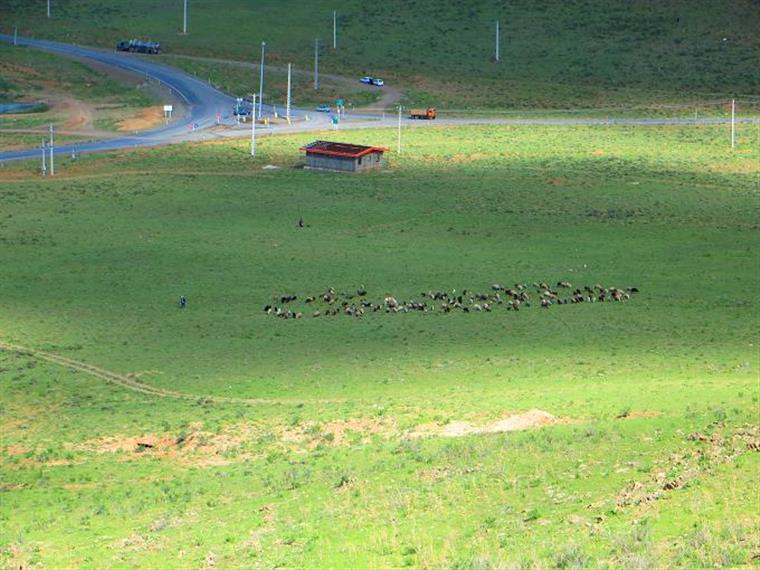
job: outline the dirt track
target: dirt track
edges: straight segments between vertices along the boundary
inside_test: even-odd
[[[250,405],[293,405],[303,403],[336,403],[342,400],[309,400],[305,401],[255,398],[251,399],[216,396],[207,396],[188,394],[155,387],[139,382],[130,376],[116,373],[82,362],[51,353],[0,341],[0,350],[15,353],[32,357],[59,365],[69,369],[81,372],[126,389],[148,395],[159,397],[218,403],[226,403]]]

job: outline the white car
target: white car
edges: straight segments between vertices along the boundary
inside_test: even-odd
[[[372,85],[373,83],[373,78],[370,76],[364,76],[359,80],[360,82],[365,84]]]
[[[372,78],[372,80],[371,84],[379,87],[383,87],[384,85],[384,80],[380,78]]]

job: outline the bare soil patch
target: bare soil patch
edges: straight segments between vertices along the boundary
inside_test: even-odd
[[[71,131],[78,131],[92,129],[93,123],[94,107],[91,105],[76,99],[65,97],[55,102],[54,109],[63,113],[67,116],[66,120],[61,128]]]
[[[562,421],[551,414],[542,410],[534,409],[523,413],[510,415],[500,420],[485,425],[479,426],[463,421],[452,421],[441,427],[436,424],[426,424],[409,433],[408,437],[414,438],[430,436],[459,437],[475,434],[499,433],[524,430],[562,423]]]
[[[119,122],[117,126],[119,131],[126,132],[145,130],[159,125],[164,121],[163,110],[162,106],[153,106],[142,110],[138,115],[126,118]]]
[[[109,453],[126,454],[129,459],[143,457],[160,457],[198,466],[217,466],[230,464],[234,460],[251,459],[253,455],[245,453],[238,453],[241,443],[246,439],[244,435],[233,435],[229,433],[215,434],[209,432],[197,431],[185,435],[173,436],[166,434],[146,434],[138,436],[115,436],[92,439],[79,444],[65,446],[70,449],[102,454]]]
[[[634,411],[616,416],[616,419],[630,419],[643,418],[656,417],[662,414],[660,412],[654,411],[640,410],[642,411]]]
[[[323,424],[307,423],[294,427],[285,428],[280,433],[280,438],[283,442],[305,444],[307,448],[312,449],[321,443],[328,446],[349,446],[354,439],[358,438],[362,441],[367,441],[372,434],[381,434],[388,436],[397,433],[396,425],[388,421],[383,422],[373,419],[356,418],[347,420],[334,420]]]

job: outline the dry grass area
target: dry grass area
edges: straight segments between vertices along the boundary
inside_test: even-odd
[[[153,106],[142,110],[133,115],[120,120],[117,124],[118,130],[122,132],[128,132],[146,130],[160,125],[165,122],[163,110],[163,106]]]

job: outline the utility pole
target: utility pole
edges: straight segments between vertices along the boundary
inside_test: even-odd
[[[51,18],[51,0],[47,0],[47,18]]]
[[[288,62],[287,92],[286,105],[286,118],[289,124],[290,122],[291,98],[291,82],[292,64]]]
[[[735,147],[735,99],[732,99],[731,106],[731,148],[734,149]]]
[[[49,127],[50,131],[50,175],[53,176],[55,175],[54,158],[54,130],[52,122]]]
[[[315,45],[314,68],[314,89],[317,90],[319,89],[319,39],[315,39]]]
[[[333,49],[337,49],[337,11],[333,10]]]
[[[252,93],[252,98],[253,110],[251,118],[252,119],[251,138],[251,156],[254,157],[256,156],[256,115],[255,111],[256,107],[256,93]]]
[[[47,175],[46,160],[46,151],[45,140],[43,139],[41,144],[42,166],[42,175],[45,176]]]
[[[183,34],[185,35],[187,34],[188,14],[188,0],[184,0],[183,5],[184,8],[183,13]]]
[[[500,61],[500,24],[499,20],[496,21],[495,42],[495,59],[497,63]]]
[[[400,104],[398,107],[398,128],[397,149],[397,153],[401,155],[401,125],[402,111],[402,107]]]
[[[260,119],[262,115],[262,111],[264,88],[265,62],[265,52],[266,42],[262,41],[261,46],[260,80],[259,103],[258,115]],[[255,104],[254,109],[255,111]]]

